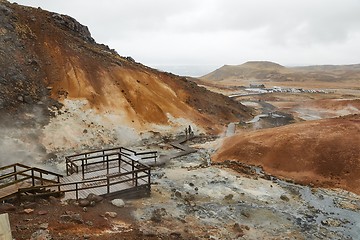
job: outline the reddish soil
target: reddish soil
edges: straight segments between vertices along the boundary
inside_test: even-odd
[[[360,194],[360,152],[359,148],[360,144],[360,115],[350,115],[352,116],[299,123],[281,127],[257,131],[236,135],[225,140],[221,148],[216,152],[212,158],[216,162],[221,162],[227,160],[235,160],[252,165],[259,165],[263,167],[265,171],[276,176],[288,179],[292,179],[299,183],[306,184],[312,184],[316,186],[335,188],[340,188]]]
[[[0,205],[0,213],[8,212],[13,238],[19,240],[30,239],[31,235],[40,229],[41,224],[47,223],[50,236],[55,240],[82,239],[97,239],[101,240],[122,239],[136,240],[149,239],[159,239],[161,236],[146,236],[138,230],[131,213],[134,209],[131,207],[118,208],[114,206],[106,200],[92,207],[88,207],[87,212],[83,212],[83,208],[75,205],[68,205],[64,206],[56,201],[46,201],[40,199],[35,202],[22,203],[20,206],[15,204],[15,209],[8,210],[2,205]],[[80,214],[83,223],[73,221],[63,221],[60,216],[68,214]],[[104,216],[106,212],[117,212],[115,219],[108,216]],[[33,209],[34,211],[30,213],[25,213],[23,209]],[[112,231],[117,224],[120,226],[117,231]]]

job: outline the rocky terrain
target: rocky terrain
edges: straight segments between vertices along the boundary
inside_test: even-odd
[[[1,132],[6,138],[1,140],[0,156],[10,160],[7,162],[29,160],[38,161],[49,158],[50,154],[66,150],[88,149],[106,145],[131,145],[144,138],[152,137],[152,133],[172,134],[183,130],[184,126],[192,125],[198,133],[220,133],[228,122],[250,117],[251,110],[237,102],[223,96],[209,91],[184,78],[152,69],[136,62],[130,57],[121,56],[107,46],[95,42],[88,29],[71,17],[10,3],[6,1],[0,1],[0,66],[2,70],[0,77],[0,96]],[[18,149],[26,149],[33,154],[24,154]]]
[[[249,62],[239,66],[226,66],[199,79],[186,78],[152,69],[137,62],[131,57],[120,56],[116,51],[96,42],[91,36],[89,29],[71,17],[15,4],[0,0],[0,134],[0,166],[18,162],[47,169],[64,174],[65,165],[63,156],[86,150],[118,146],[130,146],[137,150],[154,149],[162,156],[177,152],[167,143],[183,137],[184,128],[191,125],[196,137],[187,143],[198,152],[172,160],[162,167],[152,167],[150,198],[129,199],[125,196],[116,200],[90,194],[87,198],[76,201],[52,198],[0,203],[0,213],[8,213],[14,239],[239,239],[357,239],[360,234],[360,180],[358,174],[360,170],[360,111],[359,66],[324,66],[289,68],[270,62]],[[290,91],[264,91],[249,89],[250,84],[264,84],[264,88],[274,89],[278,85]]]
[[[225,161],[221,163],[213,163],[209,160],[214,148],[219,143],[219,139],[215,140],[196,138],[191,146],[199,149],[197,153],[174,160],[162,168],[154,168],[152,175],[152,193],[149,198],[125,199],[120,208],[113,205],[110,198],[92,202],[87,200],[61,202],[54,198],[12,205],[6,204],[0,205],[0,211],[9,213],[14,238],[19,239],[197,239],[335,239],[357,239],[360,232],[359,220],[360,214],[360,196],[341,190],[332,190],[299,185],[281,180],[264,172],[259,168],[254,168],[235,161]],[[88,199],[99,199],[93,196]]]

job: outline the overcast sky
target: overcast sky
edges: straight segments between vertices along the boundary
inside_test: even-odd
[[[324,64],[345,64],[360,63],[360,0],[177,0],[45,0],[16,0],[20,4],[34,6],[55,12],[70,15],[89,28],[96,42],[106,44],[115,49],[121,56],[131,56],[137,61],[147,65],[180,74],[201,75],[213,70],[225,64],[241,64],[250,60],[264,60],[273,61],[286,66]],[[187,66],[187,72],[183,66]]]

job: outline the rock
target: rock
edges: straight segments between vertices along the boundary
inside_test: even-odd
[[[280,198],[282,200],[288,202],[290,199],[285,195],[281,195]]]
[[[342,223],[341,221],[336,219],[331,218],[327,218],[329,219],[323,220],[322,219],[321,223],[326,226],[335,227],[340,227]]]
[[[181,239],[181,233],[177,232],[172,232],[171,234],[170,232],[170,237],[172,237],[174,239]]]
[[[130,57],[132,56],[129,56],[125,57],[128,61],[133,62],[135,62],[134,58]]]
[[[59,199],[53,196],[50,196],[49,198],[49,202],[53,204],[60,204],[61,202]],[[54,159],[54,161],[57,157],[55,154],[48,154],[47,157],[49,159]]]
[[[40,215],[47,215],[48,213],[48,211],[42,210],[40,210],[40,212],[39,210],[37,214]]]
[[[83,207],[83,212],[87,212],[88,210],[88,208],[87,207]]]
[[[69,215],[61,215],[60,218],[61,221],[67,222],[71,221],[71,216]]]
[[[114,199],[110,202],[115,206],[121,208],[125,206],[125,202],[121,199]]]
[[[104,198],[98,195],[91,193],[86,197],[87,200],[96,202],[97,203],[102,201],[103,199],[104,201]]]
[[[24,213],[29,214],[35,211],[33,210],[35,209],[27,208],[23,210]]]
[[[31,97],[27,95],[27,96],[24,97],[24,102],[30,104],[33,102],[33,101]]]
[[[117,213],[115,212],[106,212],[105,215],[106,216],[113,218],[117,217]]]
[[[18,96],[17,100],[21,102],[24,102],[24,100],[23,96]]]
[[[93,222],[91,221],[86,221],[85,224],[89,226],[93,226]]]
[[[246,216],[244,217],[248,218],[250,217],[250,213],[247,211],[243,210],[242,212],[241,210],[241,215]]]
[[[224,199],[227,200],[232,200],[233,198],[233,194],[229,194],[225,196]]]
[[[86,207],[90,205],[90,201],[87,199],[79,199],[78,201],[78,205],[81,207]]]
[[[96,204],[96,202],[94,201],[90,201],[90,205],[88,206],[94,207]]]
[[[86,239],[90,239],[91,236],[87,234],[86,234],[82,236],[84,237],[82,238]]]
[[[84,222],[80,214],[76,214],[68,215],[70,214],[60,215],[60,220],[66,222],[71,222],[79,224],[83,224]]]
[[[80,214],[75,214],[71,216],[71,221],[78,224],[83,224],[84,222]]]
[[[174,197],[181,198],[182,196],[182,195],[180,191],[176,190],[174,194],[176,196]]]
[[[30,240],[49,240],[53,239],[50,234],[49,231],[50,230],[45,230],[41,229],[37,231],[32,234]]]
[[[159,208],[161,209],[155,209],[152,214],[151,220],[158,223],[161,222],[163,217],[167,215],[167,211],[163,208]]]
[[[48,228],[49,224],[47,223],[43,223],[39,225],[39,228],[44,230]]]
[[[16,209],[16,207],[12,204],[8,203],[4,203],[0,205],[0,212],[8,212],[15,211]]]

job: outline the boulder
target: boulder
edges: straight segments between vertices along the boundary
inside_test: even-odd
[[[111,202],[113,205],[120,208],[125,206],[125,202],[121,199],[113,199]]]

